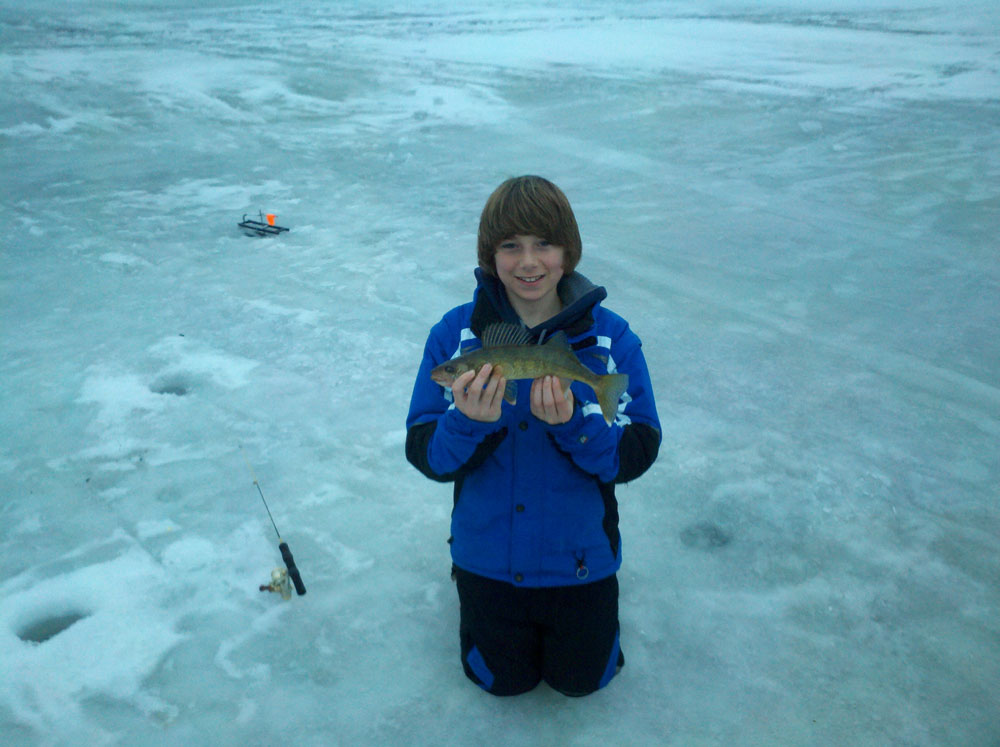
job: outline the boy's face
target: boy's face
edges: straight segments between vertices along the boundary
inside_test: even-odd
[[[564,249],[536,236],[517,234],[502,241],[496,246],[495,260],[497,275],[506,289],[513,305],[518,309],[519,301],[535,307],[552,307],[558,310],[559,301],[556,288],[563,275]]]

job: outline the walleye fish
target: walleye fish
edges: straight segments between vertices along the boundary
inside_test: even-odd
[[[626,374],[596,374],[582,364],[575,355],[565,333],[560,330],[541,345],[532,343],[526,330],[517,325],[508,323],[495,323],[485,329],[482,338],[482,348],[452,359],[431,370],[431,379],[448,388],[459,376],[470,370],[478,370],[488,362],[509,381],[503,398],[512,404],[516,403],[516,379],[534,379],[548,375],[558,376],[566,389],[571,381],[581,382],[594,390],[604,418],[609,425],[614,421],[620,398],[627,388],[629,379]]]

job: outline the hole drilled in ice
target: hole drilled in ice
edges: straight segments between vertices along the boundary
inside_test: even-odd
[[[164,376],[158,379],[150,386],[150,390],[154,393],[159,394],[168,394],[178,396],[183,396],[187,394],[190,388],[190,384],[182,375],[176,375]]]
[[[48,616],[31,623],[18,633],[18,637],[23,641],[37,643],[44,643],[67,629],[79,621],[88,617],[88,613],[72,612],[64,614]]]
[[[723,547],[729,544],[732,539],[731,535],[713,523],[705,522],[699,522],[685,528],[680,534],[681,541],[685,546],[703,550],[711,550]]]

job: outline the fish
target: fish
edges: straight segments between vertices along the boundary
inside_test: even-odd
[[[583,365],[574,352],[564,331],[558,331],[541,344],[533,343],[527,330],[515,324],[502,322],[492,324],[485,329],[481,338],[482,348],[451,359],[434,368],[430,373],[432,380],[445,387],[450,387],[456,378],[471,370],[479,371],[483,365],[490,363],[508,382],[503,399],[516,405],[516,379],[534,379],[549,375],[558,377],[566,390],[571,381],[581,382],[593,389],[605,420],[610,425],[614,420],[618,407],[619,400],[628,387],[629,379],[627,374],[597,374]]]

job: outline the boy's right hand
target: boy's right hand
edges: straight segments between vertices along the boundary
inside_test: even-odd
[[[494,374],[492,364],[485,364],[478,372],[468,371],[456,378],[452,384],[451,388],[456,408],[470,419],[481,422],[495,422],[500,419],[502,402],[506,384],[505,378],[498,373]]]

